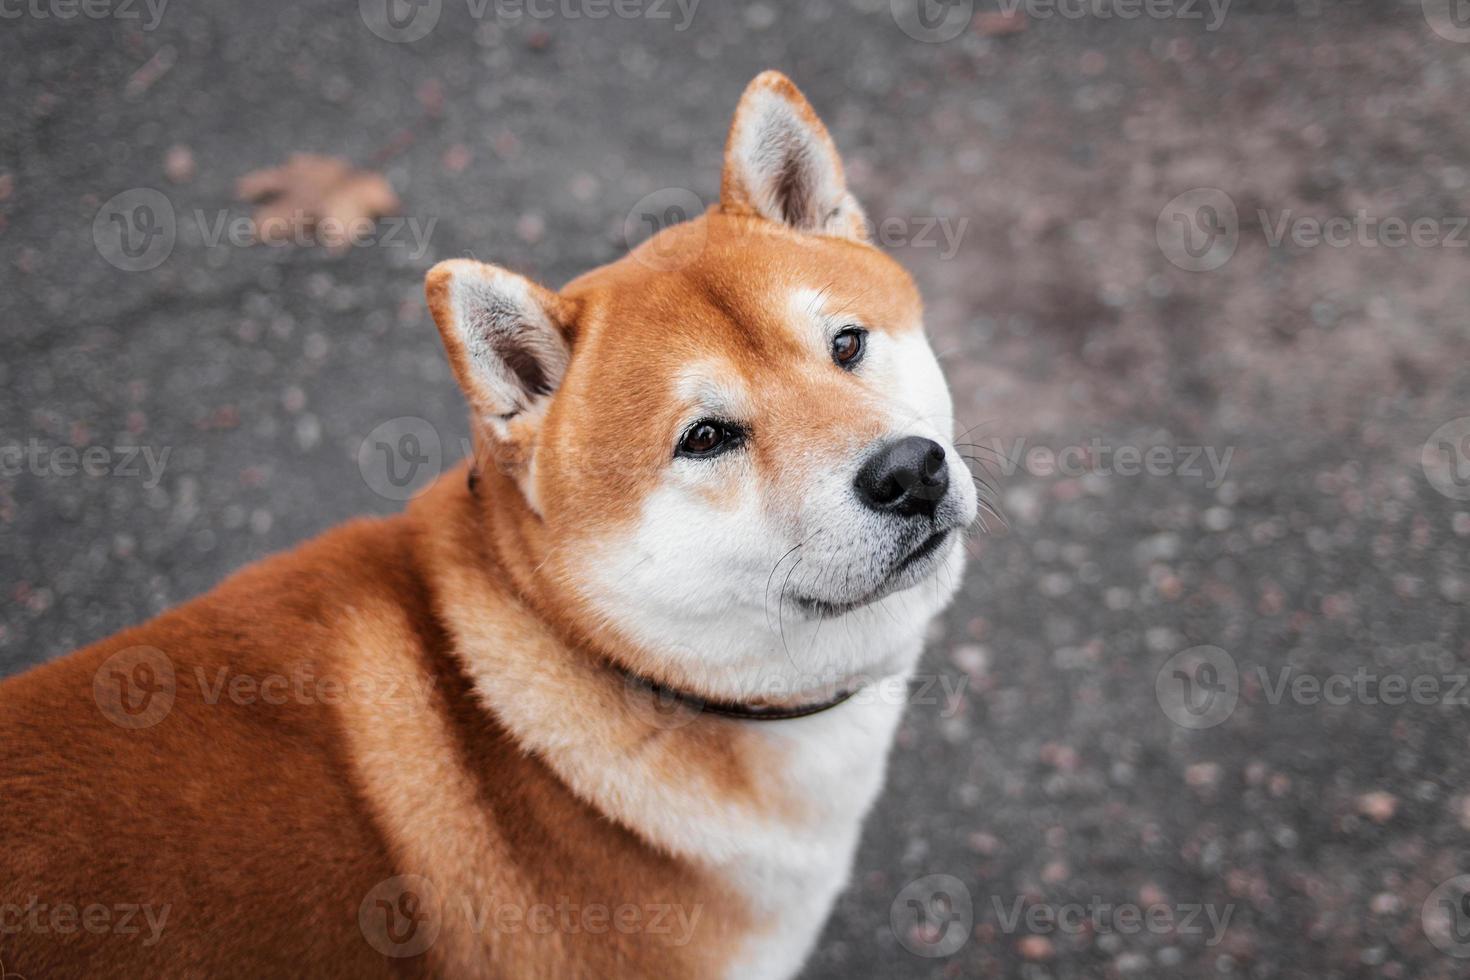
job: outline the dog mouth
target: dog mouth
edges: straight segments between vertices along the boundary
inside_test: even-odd
[[[953,530],[949,528],[934,532],[893,566],[876,588],[860,599],[844,602],[836,602],[812,597],[792,596],[793,600],[798,607],[809,614],[819,618],[831,618],[840,616],[882,599],[893,591],[894,584],[900,580],[906,572],[931,558],[950,540]]]

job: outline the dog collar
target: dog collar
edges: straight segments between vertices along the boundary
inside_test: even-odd
[[[858,689],[842,690],[828,699],[786,707],[753,705],[705,698],[665,686],[618,666],[627,681],[645,689],[655,697],[676,702],[696,712],[703,712],[743,721],[775,721],[802,718],[821,713],[843,704],[854,696]]]

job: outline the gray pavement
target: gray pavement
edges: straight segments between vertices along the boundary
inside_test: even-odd
[[[1153,16],[1101,16],[1128,2],[1021,0],[1018,18],[981,11],[942,44],[914,40],[883,0],[628,5],[639,17],[594,19],[586,2],[566,0],[512,20],[502,5],[428,0],[439,21],[411,43],[381,40],[351,2],[167,3],[65,19],[50,0],[0,9],[0,441],[27,459],[0,476],[0,673],[53,658],[205,590],[232,570],[354,515],[398,508],[358,463],[363,437],[394,418],[424,418],[446,465],[460,455],[464,413],[421,299],[421,273],[438,258],[474,254],[558,284],[625,249],[625,221],[640,201],[714,200],[727,117],[745,81],[769,66],[790,73],[827,120],[883,242],[920,278],[963,428],[1007,521],[975,539],[965,585],[926,655],[937,684],[910,709],[853,876],[805,977],[1465,977],[1470,965],[1470,901],[1470,756],[1470,421],[1470,274],[1469,33],[1442,3],[1235,2],[1217,23],[1204,0],[1156,1]],[[212,241],[220,219],[246,216],[233,182],[298,150],[334,154],[387,174],[403,204],[400,231],[344,253]],[[175,238],[160,265],[108,249],[108,201],[144,187],[161,193]],[[68,475],[66,446],[93,452],[94,475]]]

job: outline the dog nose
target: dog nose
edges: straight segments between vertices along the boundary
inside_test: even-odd
[[[863,465],[854,482],[858,498],[874,511],[905,516],[923,515],[933,518],[940,500],[947,494],[949,483],[945,449],[932,440],[915,435],[894,441],[882,447]]]

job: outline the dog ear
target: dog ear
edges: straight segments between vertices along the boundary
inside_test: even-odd
[[[749,84],[738,104],[727,140],[721,190],[721,210],[734,214],[755,214],[801,231],[866,240],[866,222],[860,206],[847,190],[841,159],[826,128],[796,86],[781,72],[765,71]]]
[[[475,414],[502,438],[512,418],[540,409],[559,384],[571,356],[567,339],[572,310],[559,296],[524,277],[505,269],[471,260],[458,259],[438,263],[426,274],[426,298],[457,378]]]

